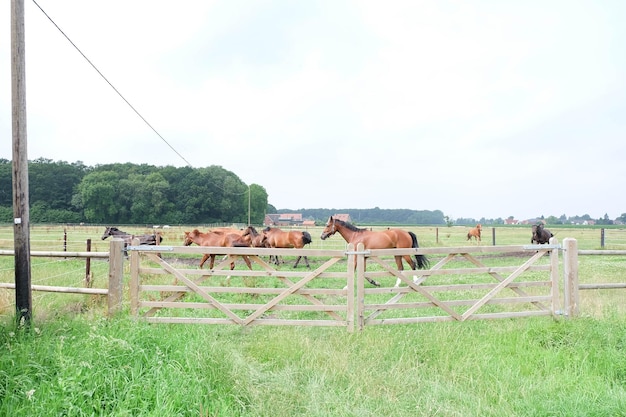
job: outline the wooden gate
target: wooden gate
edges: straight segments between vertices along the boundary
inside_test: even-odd
[[[369,325],[504,318],[559,314],[559,246],[555,238],[547,245],[503,246],[474,246],[440,248],[366,250],[349,246],[347,251],[333,250],[132,246],[128,248],[131,254],[131,313],[152,322],[257,325],[343,326],[352,332],[357,322],[359,331]],[[265,261],[271,255],[289,257],[303,255],[322,259],[321,266],[311,270],[305,268],[281,270]],[[432,267],[427,270],[398,270],[392,256],[405,254],[425,254],[431,259]],[[198,257],[188,258],[189,254],[203,254],[208,252],[227,257],[211,269],[197,269]],[[248,256],[255,268],[230,270],[230,263],[240,256]],[[381,287],[374,287],[367,283],[368,278],[382,283]],[[157,252],[168,255],[164,258],[157,256]],[[393,286],[398,278],[401,286]]]
[[[333,268],[337,263],[346,262],[346,251],[245,248],[167,247],[129,246],[131,261],[131,313],[152,322],[257,325],[345,326],[351,332],[354,328],[354,274],[347,274],[348,270],[354,271],[355,256],[347,256],[348,267]],[[298,270],[282,271],[265,261],[270,255],[288,257],[302,255],[328,258],[321,266],[311,270],[302,267]],[[210,253],[221,257],[227,256],[211,269],[198,269],[198,257],[180,259],[177,255]],[[254,265],[261,266],[252,270],[240,269],[230,270],[231,261],[246,255]],[[156,253],[167,254],[165,258],[158,257]],[[192,261],[192,265],[186,265],[185,260]]]
[[[549,245],[501,246],[473,246],[469,247],[378,250],[365,250],[357,247],[357,253],[362,252],[363,256],[357,257],[357,318],[359,330],[368,325],[504,318],[558,314],[559,299],[558,244],[554,237]],[[403,254],[423,254],[439,260],[428,270],[398,271],[393,258],[383,260],[383,256]],[[390,277],[389,286],[373,288],[364,285],[367,278],[383,281],[385,277]],[[382,271],[369,272],[365,270],[365,259],[366,255],[368,270],[372,264],[379,264]],[[399,287],[392,286],[398,278],[402,281]],[[515,259],[519,265],[511,266],[502,263],[511,264]],[[542,261],[547,254],[547,261]]]

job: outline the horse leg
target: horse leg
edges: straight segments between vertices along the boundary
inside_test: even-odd
[[[371,284],[377,287],[380,287],[380,283],[366,276],[367,281]],[[367,258],[364,258],[364,271],[366,271],[366,262]]]
[[[302,256],[298,256],[293,267],[294,268],[296,268]]]
[[[252,269],[251,262],[248,256],[244,255],[242,257],[247,266],[251,271]]]
[[[405,255],[403,256],[396,256],[394,257],[396,262],[397,267],[399,271],[403,271],[403,266],[402,259],[403,259],[411,266],[412,270],[416,270],[416,266],[415,264],[411,258],[410,255]],[[396,282],[394,287],[399,287],[402,280],[399,278],[397,278]],[[417,281],[417,276],[414,275],[413,279],[415,283],[416,279]]]
[[[204,264],[206,261],[210,256],[209,254],[205,254],[202,259],[199,266],[200,268],[201,269],[202,269]],[[211,259],[210,265],[210,269],[214,268],[213,267],[213,259]]]
[[[304,258],[307,268],[311,269],[310,268],[309,261],[308,262],[308,257],[306,256],[304,256]]]

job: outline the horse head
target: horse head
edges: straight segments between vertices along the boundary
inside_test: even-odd
[[[103,240],[107,239],[109,236],[113,236],[115,231],[116,231],[120,230],[115,227],[106,227],[104,232],[101,238]]]
[[[329,237],[336,233],[336,228],[335,219],[331,216],[330,216],[321,234],[320,239],[324,240]]]
[[[183,246],[189,246],[193,243],[194,243],[193,237],[197,235],[197,229],[195,229],[195,230],[191,232],[185,231],[184,234]]]

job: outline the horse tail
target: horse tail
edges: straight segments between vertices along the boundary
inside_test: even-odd
[[[427,269],[429,266],[429,262],[428,258],[424,255],[419,254],[421,255],[415,255],[415,259],[417,264],[418,269]],[[408,232],[411,237],[412,241],[412,248],[419,248],[418,240],[417,239],[416,235],[412,232]]]
[[[312,238],[309,232],[305,231],[302,232],[303,241],[303,245],[309,244],[312,242]]]

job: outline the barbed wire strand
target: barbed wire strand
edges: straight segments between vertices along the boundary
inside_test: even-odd
[[[127,104],[156,135],[190,167],[193,166],[187,160],[142,116],[139,112],[120,92],[102,73],[64,32],[35,0],[33,2],[58,30],[83,57],[92,67]]]

